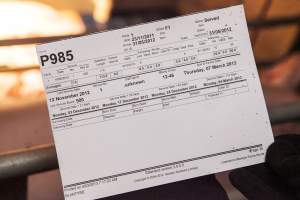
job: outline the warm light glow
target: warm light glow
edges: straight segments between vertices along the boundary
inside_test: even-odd
[[[20,74],[20,81],[21,85],[19,93],[23,96],[28,95],[38,94],[42,92],[43,92],[44,89],[42,79],[39,70],[27,70],[27,71]]]
[[[79,34],[85,32],[85,27],[80,17],[77,13],[70,11],[57,11],[51,7],[37,2],[25,1],[0,1],[0,24],[2,28],[0,28],[0,40],[32,37],[51,36],[58,36],[72,34]],[[12,46],[0,47],[0,67],[21,67],[36,66],[38,65],[34,45],[22,45],[18,46]]]
[[[0,101],[6,97],[11,92],[14,87],[18,82],[18,75],[14,73],[0,73]]]
[[[37,2],[25,1],[0,1],[0,40],[24,38],[50,36],[60,36],[72,34],[80,34],[85,31],[85,27],[80,17],[77,13],[70,11],[58,11],[49,6]],[[40,72],[37,68],[36,70],[26,70],[24,71],[0,73],[0,104],[5,99],[18,98],[35,98],[43,95],[44,91]],[[35,49],[35,44],[29,45],[7,46],[0,46],[0,67],[16,68],[34,66],[38,65]]]
[[[0,106],[2,101],[3,100],[7,98],[33,98],[33,99],[44,94],[44,89],[43,87],[41,75],[39,70],[38,69],[35,69],[31,70],[27,70],[23,72],[10,72],[0,73]]]
[[[1,66],[10,67],[16,67],[16,68],[32,66],[37,66],[38,62],[35,50],[35,46],[33,45],[22,45],[18,46],[6,46],[0,47],[0,64]]]
[[[113,1],[111,0],[93,0],[95,8],[93,14],[94,19],[98,22],[102,24],[105,24],[109,20],[111,12],[113,5]]]
[[[76,13],[69,11],[62,12],[57,11],[51,7],[37,2],[23,1],[0,1],[0,24],[2,28],[0,30],[0,39],[19,38],[33,37],[40,36],[50,36],[72,34],[77,34],[81,33],[85,31],[85,27],[80,18]]]

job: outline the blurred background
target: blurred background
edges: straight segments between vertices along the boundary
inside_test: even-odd
[[[0,155],[8,152],[45,145],[53,144],[49,119],[45,99],[43,87],[34,44],[50,42],[59,39],[68,38],[105,30],[121,28],[126,26],[188,14],[238,4],[244,4],[252,45],[266,100],[269,108],[283,107],[289,105],[283,112],[288,120],[278,120],[283,123],[273,125],[274,135],[300,132],[300,127],[297,122],[292,121],[294,111],[299,108],[298,103],[300,99],[300,25],[300,0],[294,0],[150,0],[38,0],[34,1],[20,0],[14,0],[6,1],[0,0]],[[26,180],[27,188],[26,196],[29,200],[44,199],[63,199],[58,170],[54,170],[29,176]],[[220,180],[229,185],[228,181],[222,180],[222,174]]]

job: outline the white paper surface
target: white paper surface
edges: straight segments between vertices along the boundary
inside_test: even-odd
[[[243,6],[235,6],[227,8],[170,19],[51,43],[37,46],[46,93],[50,117],[58,156],[64,191],[66,199],[95,199],[209,174],[263,162],[266,149],[273,140],[271,128],[250,43]]]

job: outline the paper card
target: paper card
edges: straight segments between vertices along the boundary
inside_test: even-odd
[[[66,199],[95,199],[223,171],[263,162],[267,148],[273,140],[272,131],[250,43],[243,6],[239,5],[218,10],[194,14],[81,37],[36,46],[46,92],[51,123],[57,151],[64,192]]]

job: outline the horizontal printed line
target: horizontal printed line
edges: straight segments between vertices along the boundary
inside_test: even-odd
[[[119,105],[103,108],[95,110],[85,112],[71,115],[58,117],[56,118],[51,119],[52,121],[55,120],[70,117],[88,113],[100,111],[113,108],[129,105],[136,103],[138,103],[146,101],[150,101],[156,99],[164,98],[165,97],[172,96],[180,94],[184,94],[185,93],[197,91],[206,89],[211,88],[217,87],[234,83],[243,82],[247,80],[245,79],[242,80],[231,82],[226,83],[212,86],[210,86],[202,88],[195,89],[177,93],[166,95],[143,100],[132,102]]]
[[[66,88],[50,91],[47,92],[47,94],[57,92],[63,91],[86,86],[90,85],[103,83],[112,81],[126,78],[136,76],[142,75],[146,74],[160,71],[165,70],[176,68],[177,68],[194,64],[210,61],[220,59],[236,56],[241,55],[239,54],[234,54],[232,55],[221,57],[210,59],[199,61],[191,63],[184,64],[176,66],[165,68],[163,68],[156,70],[146,72],[135,74],[130,75],[126,76],[122,76],[117,78],[105,80],[103,81],[99,81],[87,84],[80,85],[72,87]]]
[[[259,144],[257,145],[249,146],[231,150],[203,156],[189,159],[184,160],[170,163],[165,164],[147,168],[131,171],[127,172],[99,178],[81,182],[76,183],[67,185],[64,186],[64,189],[75,186],[93,182],[98,181],[104,180],[109,178],[113,178],[123,176],[137,173],[149,170],[151,170],[168,166],[177,164],[190,162],[203,159],[214,157],[218,156],[232,153],[246,150],[254,148],[261,147],[262,145],[263,144]]]

